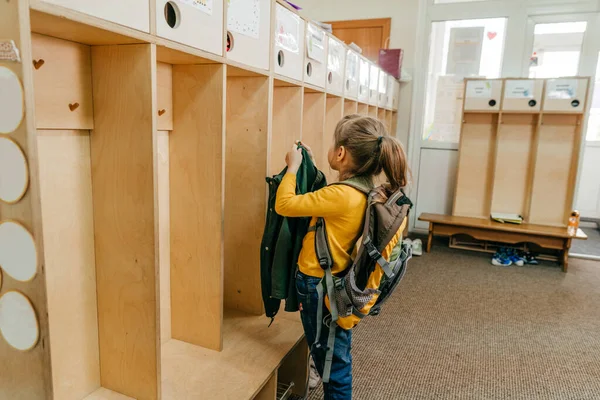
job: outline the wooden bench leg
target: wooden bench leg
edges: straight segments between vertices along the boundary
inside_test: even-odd
[[[428,254],[431,250],[433,237],[433,223],[430,222],[429,227],[429,233],[427,246],[426,250]]]
[[[563,272],[567,272],[568,270],[568,257],[571,244],[571,239],[567,239],[566,241],[565,239],[562,257],[562,266]]]

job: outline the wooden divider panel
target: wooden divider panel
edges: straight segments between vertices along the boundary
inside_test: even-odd
[[[50,324],[50,345],[52,352],[53,395],[55,399],[82,399],[100,386],[100,369],[98,337],[98,318],[94,240],[94,231],[89,131],[53,131],[38,131],[38,151],[40,166],[40,178],[46,263],[46,281],[48,292],[48,309]]]
[[[172,65],[163,63],[158,63],[157,66],[157,115],[157,125],[159,131],[171,131],[173,128],[173,98],[172,75]]]
[[[498,136],[491,212],[514,213],[522,216],[527,220],[528,208],[528,199],[531,187],[533,144],[538,122],[539,114],[502,114],[502,122],[498,128]]]
[[[302,125],[303,93],[303,88],[294,86],[275,86],[273,89],[273,115],[270,153],[270,160],[269,175],[279,174],[285,166],[285,156],[290,150],[295,141],[301,139]]]
[[[324,143],[326,94],[318,92],[304,92],[303,116],[302,141],[311,147],[318,167],[323,157],[325,144]]]
[[[91,136],[91,148],[98,311],[101,382],[104,387],[138,399],[155,399],[159,398],[157,272],[154,165],[155,137],[155,97],[154,92],[155,46],[147,44],[140,45],[100,46],[92,48],[92,68],[95,128]]]
[[[346,100],[348,99],[344,100],[344,105],[343,114],[344,116],[354,114],[358,113],[357,112],[357,103],[356,101]]]
[[[222,349],[223,287],[223,185],[222,181],[224,164],[223,157],[225,65],[173,65],[173,90],[174,128],[170,136],[171,283],[172,338],[216,350]]]
[[[461,135],[457,182],[453,210],[453,215],[486,218],[490,217],[491,194],[493,177],[495,146],[498,118],[498,114],[473,114],[465,113],[462,128]]]
[[[566,226],[567,214],[572,206],[573,194],[573,188],[575,183],[576,157],[579,151],[580,120],[581,116],[577,115],[560,115],[544,114],[540,128],[534,172],[529,223],[558,226]]]
[[[225,307],[236,309],[259,315],[263,314],[263,304],[261,294],[260,267],[260,247],[266,215],[265,176],[267,168],[269,97],[269,79],[265,77],[231,77],[227,77],[227,118],[225,185]]]
[[[160,322],[161,344],[171,339],[171,283],[170,272],[171,268],[170,261],[170,197],[169,138],[170,132],[166,131],[158,131],[157,144],[157,175],[158,207],[158,225],[159,231],[158,238],[159,242],[160,298]]]

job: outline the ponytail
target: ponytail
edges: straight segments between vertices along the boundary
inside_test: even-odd
[[[352,157],[355,168],[351,173],[355,176],[362,176],[372,178],[384,173],[388,181],[387,189],[393,192],[407,186],[409,172],[405,153],[401,142],[393,137],[389,136],[382,122],[373,118],[353,114],[345,117],[337,124],[334,135],[336,148],[344,146]]]

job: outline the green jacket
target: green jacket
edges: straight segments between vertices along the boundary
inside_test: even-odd
[[[295,275],[299,254],[302,247],[302,241],[307,232],[311,217],[295,218],[289,218],[278,215],[275,211],[276,194],[282,180],[287,171],[287,167],[279,174],[271,178],[266,179],[269,186],[269,196],[266,223],[261,246],[261,272],[262,294],[266,315],[273,319],[279,310],[281,300],[286,300],[285,311],[292,312],[298,311],[298,304],[295,286]],[[303,162],[297,174],[297,181],[296,194],[303,194],[321,189],[327,185],[324,174],[316,168],[307,152],[303,148]]]

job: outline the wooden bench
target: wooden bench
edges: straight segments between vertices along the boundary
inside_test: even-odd
[[[586,240],[587,236],[580,228],[574,236],[568,234],[566,228],[530,224],[524,223],[519,225],[507,223],[501,223],[487,219],[453,216],[437,214],[424,213],[419,216],[419,220],[429,222],[429,234],[427,246],[427,253],[431,250],[433,235],[454,237],[452,236],[463,234],[478,240],[510,244],[527,243],[534,243],[545,249],[559,250],[560,254],[556,259],[566,272],[568,268],[568,254],[572,239]],[[486,246],[479,251],[488,251]],[[476,247],[471,250],[478,250]]]

